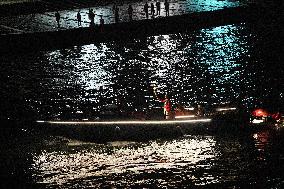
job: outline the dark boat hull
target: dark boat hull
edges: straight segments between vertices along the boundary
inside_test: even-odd
[[[58,135],[85,141],[104,142],[118,140],[128,140],[143,141],[152,139],[157,138],[171,138],[181,136],[185,134],[199,134],[204,133],[209,131],[211,126],[211,119],[202,119],[198,120],[183,120],[169,121],[159,120],[153,121],[145,120],[137,121],[132,120],[128,121],[92,121],[94,122],[86,121],[37,121],[38,128],[46,133],[53,135]]]

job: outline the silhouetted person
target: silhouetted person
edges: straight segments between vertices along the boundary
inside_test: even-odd
[[[101,14],[100,17],[100,31],[103,32],[104,24],[104,20]]]
[[[132,20],[133,10],[132,6],[130,4],[128,8],[129,20],[131,21]]]
[[[119,21],[119,8],[117,6],[115,9],[115,23],[118,23]]]
[[[156,5],[157,15],[160,15],[160,10],[161,8],[159,0],[158,2],[157,0]]]
[[[92,9],[89,9],[88,16],[89,20],[91,20],[91,15]]]
[[[58,11],[55,13],[55,16],[56,20],[58,27],[59,29],[60,27],[60,15]]]
[[[149,6],[148,7],[147,1],[144,6],[144,11],[146,15],[147,20],[149,16],[148,14],[148,10]]]
[[[152,2],[150,6],[151,10],[150,8],[151,12],[151,16],[154,17],[155,10],[154,5]]]
[[[167,0],[165,0],[164,7],[165,5],[166,16],[169,16],[169,4]]]
[[[82,25],[81,24],[81,18],[80,9],[77,13],[77,16],[78,26]]]
[[[93,27],[94,25],[94,21],[95,15],[93,11],[93,9],[89,9],[89,15],[90,23],[90,27]]]

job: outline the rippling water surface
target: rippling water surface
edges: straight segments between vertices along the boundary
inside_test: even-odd
[[[165,185],[162,183],[168,183],[166,175],[172,172],[176,175],[186,169],[198,165],[203,169],[210,168],[213,164],[202,165],[202,161],[212,161],[220,153],[215,149],[216,143],[214,137],[187,137],[179,140],[167,141],[154,141],[147,143],[130,143],[116,142],[105,145],[87,144],[88,148],[80,150],[82,144],[67,143],[67,151],[52,152],[44,151],[38,155],[34,156],[34,163],[33,168],[41,173],[38,182],[47,183],[51,185],[65,185],[69,183],[77,182],[83,179],[84,184],[90,182],[95,185],[97,181],[107,177],[106,184],[121,186],[142,185],[148,185],[154,182],[158,185]],[[218,179],[208,175],[203,175],[207,182],[217,182]],[[165,174],[165,178],[160,178],[156,179],[150,177],[155,173]],[[65,172],[69,174],[56,174],[56,172]],[[194,176],[187,175],[194,180]],[[146,177],[140,178],[144,173]],[[181,180],[187,178],[180,178]]]
[[[14,108],[9,99],[20,102],[33,111],[38,119],[57,118],[90,118],[95,115],[108,105],[115,104],[127,112],[146,112],[162,105],[153,98],[152,85],[156,85],[160,93],[170,93],[174,104],[180,103],[185,106],[194,106],[201,104],[208,106],[215,104],[228,103],[234,104],[243,103],[248,107],[263,106],[276,110],[283,107],[283,69],[280,63],[278,41],[273,41],[275,36],[269,27],[253,29],[246,23],[235,25],[229,25],[200,30],[190,33],[183,33],[155,36],[142,39],[134,39],[123,43],[115,42],[77,46],[72,48],[14,56],[2,56],[2,64],[1,71],[4,83],[3,88],[5,100],[3,104],[8,116],[15,116]],[[14,99],[10,97],[16,95]]]
[[[270,24],[251,26],[248,22],[187,32],[133,39],[123,42],[113,42],[71,47],[70,48],[13,55],[1,55],[1,105],[0,119],[81,119],[85,118],[92,119],[99,115],[103,108],[114,104],[126,112],[149,112],[163,106],[153,98],[152,85],[156,85],[160,93],[169,92],[172,96],[173,104],[181,103],[185,106],[195,106],[199,104],[206,106],[225,103],[236,104],[242,103],[249,107],[261,106],[274,110],[283,109],[283,67],[281,63],[281,45],[278,34]],[[45,188],[107,188],[111,187],[134,188],[152,187],[169,188],[186,188],[192,186],[214,186],[224,188],[283,188],[283,133],[276,131],[264,131],[246,136],[217,136],[184,136],[176,139],[156,140],[145,142],[116,142],[104,144],[86,143],[58,137],[39,136],[39,141],[24,142],[17,138],[1,143],[1,170],[7,170],[7,174],[1,176],[10,185]],[[24,134],[29,131],[21,130]]]
[[[59,137],[44,137],[42,145],[32,149],[21,144],[21,149],[15,148],[14,151],[25,149],[20,155],[22,165],[15,164],[16,169],[24,169],[25,170],[20,177],[26,178],[21,182],[23,186],[32,186],[36,188],[84,188],[88,187],[101,188],[119,187],[126,188],[151,188],[162,187],[186,188],[192,186],[207,186],[231,188],[237,187],[280,188],[284,183],[282,172],[283,170],[283,137],[275,132],[262,131],[249,136],[242,137],[228,136],[192,136],[188,135],[176,139],[160,140],[154,140],[146,142],[113,142],[104,144],[86,143],[81,142]],[[18,171],[14,171],[13,174],[17,175]],[[19,157],[13,160],[20,161]],[[19,176],[15,181],[19,181]]]

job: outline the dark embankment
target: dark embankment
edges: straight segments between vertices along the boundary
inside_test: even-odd
[[[166,17],[154,19],[136,21],[104,25],[102,29],[98,26],[85,28],[79,28],[67,30],[63,30],[31,33],[13,34],[4,34],[0,36],[0,52],[10,52],[29,51],[45,49],[56,49],[70,46],[104,42],[116,40],[120,40],[124,41],[133,38],[143,38],[154,35],[163,34],[174,33],[193,30],[210,27],[243,22],[250,22],[251,20],[258,19],[264,10],[257,9],[254,7],[238,7],[236,8],[230,8],[216,11],[195,13],[185,15]]]

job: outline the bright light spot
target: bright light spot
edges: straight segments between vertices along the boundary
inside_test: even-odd
[[[218,108],[215,110],[220,111],[227,111],[236,110],[235,106],[234,108]]]
[[[181,116],[175,116],[176,119],[188,118],[192,118],[196,116],[194,115],[183,115]]]
[[[252,123],[259,124],[259,123],[263,123],[265,121],[263,120],[256,119],[252,120]]]
[[[192,107],[187,107],[189,108],[185,108],[183,109],[190,110],[194,110],[194,108]]]

